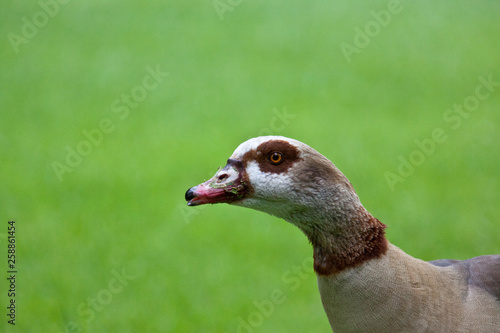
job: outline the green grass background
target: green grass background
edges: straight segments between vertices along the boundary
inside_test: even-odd
[[[329,325],[324,314],[309,259],[313,251],[305,238],[295,227],[262,213],[226,205],[187,208],[183,199],[186,189],[210,177],[242,141],[265,132],[292,137],[304,141],[332,160],[352,182],[367,210],[388,225],[388,239],[409,253],[422,259],[463,258],[500,252],[500,176],[500,91],[499,87],[455,130],[442,119],[445,111],[474,93],[481,75],[500,83],[500,3],[496,1],[402,1],[402,10],[348,61],[339,46],[343,43],[354,45],[355,27],[362,29],[373,19],[371,11],[387,10],[388,1],[238,1],[220,0],[232,9],[219,16],[212,1],[153,1],[145,3],[116,1],[69,1],[15,52],[7,34],[21,34],[25,16],[29,22],[42,9],[37,2],[3,2],[0,14],[0,164],[0,252],[2,276],[6,275],[7,220],[17,221],[17,326],[6,324],[7,282],[1,279],[1,332],[237,332],[242,319],[254,325],[239,332],[329,332]],[[417,147],[414,141],[428,139],[435,128],[442,128],[448,139],[392,191],[384,176],[387,171],[397,173],[400,155],[407,158]],[[116,126],[60,183],[51,164],[65,161],[67,145],[74,148],[106,117]],[[149,66],[170,73],[123,121],[112,110],[112,102],[141,84]],[[255,303],[267,302],[275,290],[282,293],[281,302],[259,316]],[[131,277],[118,293],[110,293],[109,284],[122,269]],[[92,319],[77,310],[96,297],[102,300]],[[286,123],[274,121],[275,110],[293,115]]]

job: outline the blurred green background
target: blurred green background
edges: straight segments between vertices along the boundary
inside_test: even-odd
[[[500,1],[479,1],[309,1],[305,2],[229,0],[148,2],[42,0],[38,2],[7,1],[1,5],[0,135],[1,155],[0,227],[1,271],[7,276],[7,220],[17,221],[16,327],[7,324],[7,280],[1,283],[1,332],[328,332],[330,328],[322,307],[311,263],[312,248],[297,228],[263,213],[225,205],[187,208],[184,199],[185,190],[212,176],[243,140],[263,134],[285,135],[305,142],[332,160],[350,179],[367,209],[388,226],[390,241],[422,260],[469,257],[500,252],[500,176],[500,84]],[[434,129],[440,129],[447,139],[430,144]]]

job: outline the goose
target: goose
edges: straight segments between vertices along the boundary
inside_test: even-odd
[[[500,255],[485,255],[466,260],[439,260],[426,262],[410,256],[387,240],[384,230],[386,226],[365,209],[349,181],[337,167],[325,157],[309,146],[297,140],[279,136],[264,136],[250,139],[239,145],[223,167],[211,179],[187,190],[185,197],[189,206],[223,203],[255,209],[283,219],[297,226],[308,238],[313,248],[314,270],[316,274],[322,303],[333,332],[372,332],[376,333],[401,332],[500,332]]]

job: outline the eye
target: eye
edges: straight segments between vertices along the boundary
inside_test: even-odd
[[[281,163],[283,159],[282,154],[278,152],[274,152],[270,154],[269,159],[269,160],[271,163],[276,165]]]

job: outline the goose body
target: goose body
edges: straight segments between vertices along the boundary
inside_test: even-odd
[[[500,255],[482,256],[463,261],[453,260],[441,260],[427,262],[414,258],[389,242],[383,233],[386,226],[368,212],[363,206],[349,181],[332,162],[302,142],[284,137],[266,136],[251,139],[241,144],[230,157],[226,166],[218,171],[213,178],[186,191],[186,199],[190,206],[212,203],[226,203],[256,209],[284,219],[302,230],[313,246],[314,268],[318,278],[318,284],[324,309],[334,332],[486,332],[500,332]]]

